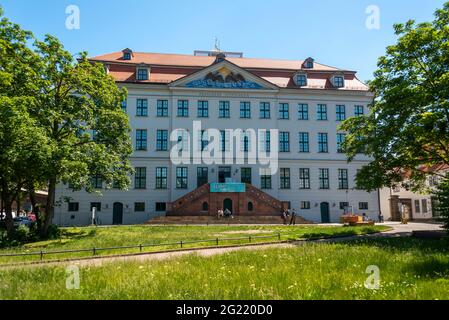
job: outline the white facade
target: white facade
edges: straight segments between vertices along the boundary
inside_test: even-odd
[[[171,164],[169,151],[157,151],[157,130],[167,130],[169,134],[175,129],[187,129],[192,131],[193,121],[202,121],[202,129],[228,129],[277,129],[281,132],[289,132],[290,152],[279,152],[279,168],[290,168],[290,189],[280,189],[280,171],[272,179],[272,188],[261,190],[282,201],[289,201],[292,207],[303,217],[314,222],[321,222],[320,203],[329,202],[331,222],[337,222],[344,210],[340,209],[341,203],[348,203],[356,213],[364,213],[376,220],[379,212],[379,192],[369,193],[355,189],[354,179],[358,169],[369,163],[369,159],[361,154],[354,162],[348,164],[345,155],[337,152],[337,129],[341,122],[337,120],[337,105],[344,105],[346,118],[354,116],[356,106],[363,106],[364,112],[368,112],[368,105],[372,100],[372,95],[365,91],[352,91],[274,88],[255,78],[251,80],[261,83],[265,87],[258,90],[234,89],[217,89],[185,88],[182,80],[174,85],[138,84],[119,84],[126,86],[129,92],[126,111],[129,116],[132,132],[133,145],[136,146],[136,129],[147,129],[147,151],[134,151],[131,161],[133,166],[146,168],[146,189],[135,189],[134,179],[129,191],[109,190],[101,190],[102,196],[80,192],[73,192],[66,186],[60,185],[57,191],[57,198],[70,197],[72,205],[70,212],[68,202],[55,209],[55,223],[62,225],[85,225],[90,223],[91,211],[91,203],[101,202],[101,210],[98,214],[99,222],[104,225],[113,223],[113,205],[118,202],[123,204],[123,224],[139,224],[166,212],[156,210],[156,203],[164,203],[173,202],[197,188],[197,167],[208,167],[208,182],[218,182],[219,165],[179,165],[188,168],[188,189],[176,189],[176,166]],[[259,165],[234,165],[230,165],[233,180],[240,181],[242,168],[252,168],[251,184],[261,189],[261,180],[259,174]],[[168,184],[167,189],[160,190],[156,188],[156,168],[168,168]],[[310,189],[300,189],[299,173],[301,168],[310,169]],[[309,132],[309,152],[299,152],[299,132]],[[328,153],[318,153],[318,133],[328,133]],[[339,190],[338,169],[348,169],[348,190]],[[189,117],[177,117],[178,100],[189,100]],[[319,169],[329,169],[329,189],[325,190],[320,189]],[[157,117],[158,100],[168,100],[169,117]],[[225,119],[219,117],[219,101],[230,101],[230,117]],[[137,99],[146,99],[148,103],[148,116],[137,116]],[[250,102],[251,110],[251,119],[240,118],[240,102]],[[208,118],[198,118],[198,101],[208,101]],[[263,101],[270,104],[271,117],[267,119],[260,119],[260,105]],[[289,105],[289,119],[278,119],[278,109],[281,102]],[[308,120],[298,120],[298,104],[308,104]],[[317,109],[319,104],[325,104],[327,108],[327,120],[317,120]],[[145,203],[144,212],[135,212],[135,203]],[[310,209],[301,209],[301,202],[310,202]]]

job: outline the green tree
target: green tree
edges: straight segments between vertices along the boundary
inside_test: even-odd
[[[77,59],[64,49],[61,43],[55,38],[49,35],[42,41],[35,41],[30,50],[28,45],[34,38],[30,32],[25,31],[5,18],[0,20],[0,96],[4,121],[18,125],[13,128],[8,125],[4,128],[5,133],[1,137],[1,144],[13,148],[13,145],[22,146],[13,152],[23,151],[27,156],[37,147],[45,152],[39,153],[39,162],[35,156],[28,157],[18,153],[9,161],[20,161],[20,168],[26,173],[26,181],[13,174],[4,175],[3,182],[7,185],[22,185],[31,192],[44,184],[49,193],[41,223],[41,235],[46,236],[54,216],[54,208],[59,199],[55,199],[56,186],[60,183],[69,183],[77,190],[85,189],[89,192],[95,191],[91,183],[91,176],[99,176],[104,182],[105,186],[111,187],[113,183],[123,190],[129,186],[132,170],[129,160],[132,150],[128,117],[121,109],[121,105],[127,94],[126,89],[119,89],[114,80],[106,71],[103,65],[90,63],[83,52]],[[6,192],[8,200],[15,195],[10,195],[10,187],[1,187],[2,194]],[[31,146],[28,139],[24,139],[25,132],[36,142]],[[35,137],[31,133],[38,134],[44,133],[46,139]],[[7,112],[7,105],[11,108],[11,113]]]
[[[442,8],[436,11],[434,21],[417,24],[413,21],[394,26],[398,40],[396,44],[388,47],[386,55],[380,58],[374,80],[370,84],[370,88],[375,94],[375,99],[368,115],[349,119],[342,124],[341,129],[349,132],[344,147],[350,161],[353,161],[358,153],[364,153],[372,158],[372,162],[361,170],[357,177],[358,186],[369,191],[386,186],[391,186],[402,181],[404,172],[408,173],[411,189],[420,189],[428,174],[440,175],[439,172],[423,172],[422,167],[432,168],[436,165],[449,164],[449,1]]]
[[[437,200],[437,204],[438,202],[436,209],[437,214],[443,219],[444,223],[444,227],[449,233],[449,173],[448,173],[438,186],[436,194]]]
[[[21,194],[23,189],[27,186],[30,176],[40,171],[49,154],[49,142],[43,130],[36,126],[36,122],[27,113],[26,106],[30,102],[22,98],[12,98],[0,97],[0,197],[2,200],[8,237],[12,238],[14,234],[12,211],[13,202],[18,200]]]
[[[61,43],[53,36],[46,36],[45,40],[36,42],[36,52],[40,58],[40,64],[37,70],[39,92],[36,103],[30,110],[30,114],[35,118],[39,126],[45,130],[52,147],[51,156],[46,166],[46,175],[48,179],[48,198],[41,234],[46,235],[54,217],[55,200],[55,191],[59,182],[70,183],[76,190],[85,189],[89,192],[95,191],[90,180],[94,176],[100,177],[107,187],[111,187],[113,183],[123,189],[129,187],[132,170],[129,160],[132,150],[128,117],[121,109],[121,105],[126,96],[126,89],[119,89],[114,80],[106,71],[103,65],[90,63],[83,52],[77,60],[64,49]]]

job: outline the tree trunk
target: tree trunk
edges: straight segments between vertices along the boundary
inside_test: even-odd
[[[55,200],[56,182],[56,178],[52,177],[51,177],[48,184],[48,194],[46,206],[45,211],[45,215],[44,220],[42,224],[41,231],[41,236],[45,238],[46,237],[48,236],[48,232],[49,228],[53,221],[54,213]]]
[[[29,196],[30,202],[32,206],[32,212],[35,216],[36,218],[36,222],[39,229],[41,228],[41,218],[39,209],[37,206],[36,196],[35,191],[33,187],[31,187],[27,190],[29,190]]]
[[[5,224],[7,232],[8,238],[12,239],[14,235],[14,224],[12,212],[12,202],[11,197],[3,193],[2,200],[4,206],[5,218]]]

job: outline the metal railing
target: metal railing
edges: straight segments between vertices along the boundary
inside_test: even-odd
[[[266,239],[277,239],[277,241],[281,241],[282,233],[276,233],[278,234],[263,236],[253,236],[234,238],[221,238],[198,240],[178,241],[162,243],[147,244],[143,244],[128,246],[122,246],[99,248],[94,247],[82,249],[64,250],[46,251],[42,250],[37,252],[23,253],[0,254],[0,258],[9,257],[15,257],[38,256],[40,261],[44,261],[44,256],[73,253],[80,253],[91,252],[92,256],[96,256],[103,251],[110,251],[130,249],[138,249],[141,254],[145,248],[160,247],[178,247],[182,250],[186,245],[204,243],[204,244],[211,243],[216,246],[220,246],[220,243],[236,241],[247,241],[252,244],[253,240]],[[151,251],[151,253],[156,253],[159,251]]]

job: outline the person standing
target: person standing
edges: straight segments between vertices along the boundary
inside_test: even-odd
[[[296,211],[294,208],[291,212],[291,216],[290,225],[296,225]]]

